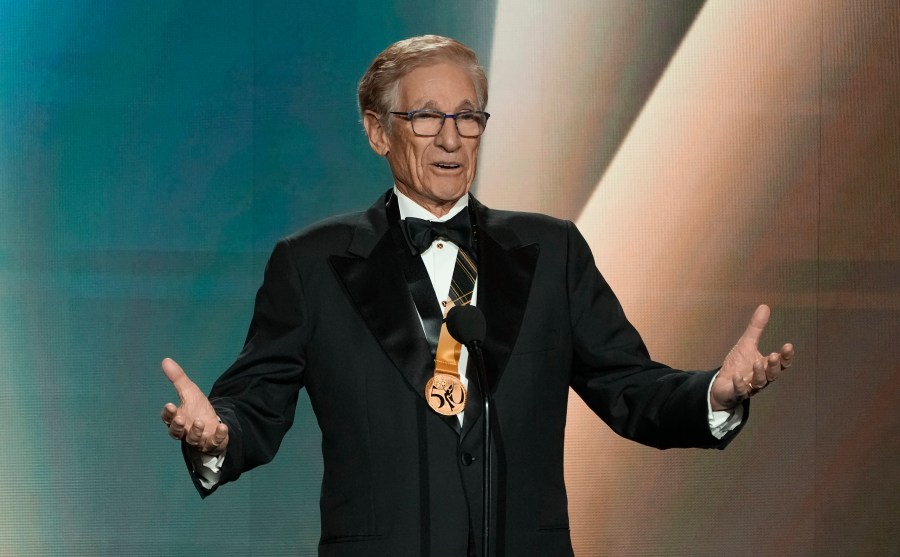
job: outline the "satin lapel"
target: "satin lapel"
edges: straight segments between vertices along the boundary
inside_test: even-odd
[[[329,261],[366,324],[385,352],[415,392],[425,401],[425,388],[434,371],[434,357],[426,340],[419,317],[397,258],[410,255],[396,249],[380,201],[367,212],[361,221],[350,247],[351,256],[330,256]],[[443,420],[455,431],[460,432],[458,420],[454,417]]]
[[[496,391],[517,339],[525,311],[540,250],[538,244],[520,245],[513,231],[500,227],[494,228],[487,209],[474,201],[477,213],[478,255],[479,264],[477,305],[483,312],[488,327],[483,349],[489,386]],[[483,412],[481,401],[473,398],[472,403],[466,406],[466,417],[462,432],[464,437]]]

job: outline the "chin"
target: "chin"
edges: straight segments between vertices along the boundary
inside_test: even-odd
[[[445,200],[455,202],[467,193],[468,187],[462,187],[460,188],[455,188],[441,191],[441,198]]]
[[[435,180],[430,186],[423,187],[423,191],[429,192],[434,198],[448,201],[451,200],[455,201],[461,197],[467,192],[468,188],[467,184],[451,183],[443,183],[439,180]]]

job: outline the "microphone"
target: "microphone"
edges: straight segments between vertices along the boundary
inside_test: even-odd
[[[474,343],[481,344],[484,340],[486,333],[486,323],[483,313],[476,307],[472,305],[459,305],[450,309],[446,317],[447,330],[453,338],[462,344],[468,347]]]

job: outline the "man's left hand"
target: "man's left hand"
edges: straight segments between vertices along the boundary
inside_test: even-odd
[[[773,352],[767,356],[763,356],[758,349],[759,340],[769,320],[770,308],[761,304],[755,311],[746,330],[726,357],[722,366],[712,386],[710,394],[712,410],[716,411],[733,409],[745,400],[754,396],[777,380],[782,372],[790,366],[794,355],[794,350],[791,343],[784,344],[779,352]]]

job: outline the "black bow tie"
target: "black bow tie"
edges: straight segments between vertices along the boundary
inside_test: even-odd
[[[448,221],[442,222],[431,221],[410,217],[401,221],[401,226],[408,244],[414,256],[427,250],[436,239],[444,239],[452,242],[462,249],[472,252],[472,230],[468,210],[464,209]]]

